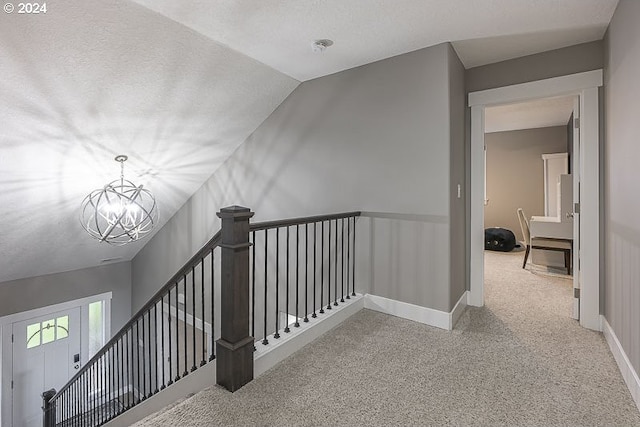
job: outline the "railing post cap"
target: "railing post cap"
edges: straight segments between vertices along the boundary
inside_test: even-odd
[[[252,217],[255,214],[248,208],[236,205],[227,207],[221,208],[217,215],[218,217],[223,219],[226,218],[236,218],[240,217],[241,218],[245,217],[248,218]]]
[[[51,398],[56,394],[56,390],[52,388],[52,389],[46,391],[42,393],[42,397],[45,399],[49,400]]]

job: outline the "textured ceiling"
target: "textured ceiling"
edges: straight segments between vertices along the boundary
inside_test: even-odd
[[[147,241],[116,248],[93,240],[82,229],[78,220],[80,203],[87,193],[120,176],[119,165],[113,159],[116,154],[128,154],[124,175],[137,184],[142,183],[156,195],[160,208],[161,225],[175,212],[299,83],[256,61],[213,42],[207,38],[134,3],[90,0],[50,3],[47,14],[39,16],[1,15],[0,20],[0,187],[0,282],[12,279],[99,265],[103,259],[130,260]]]
[[[495,106],[491,107],[485,109],[485,133],[559,126],[566,126],[573,111],[574,97],[564,97],[546,98],[527,102]]]
[[[612,15],[618,0],[446,0],[234,0],[73,0],[49,3],[46,15],[0,14],[0,282],[14,279],[99,265],[104,260],[130,260],[147,241],[116,248],[91,240],[83,231],[78,220],[80,202],[88,192],[118,177],[119,169],[113,158],[116,154],[127,154],[126,177],[149,188],[159,199],[161,226],[302,81],[451,40],[466,65],[471,66],[601,38]],[[332,38],[336,43],[323,54],[313,54],[310,43],[317,38]]]
[[[588,41],[601,39],[619,0],[304,0],[272,0],[266,1],[244,0],[133,0],[217,41],[301,81],[310,79],[451,40],[466,68]],[[315,39],[329,38],[336,43],[321,55],[312,53],[311,44]]]

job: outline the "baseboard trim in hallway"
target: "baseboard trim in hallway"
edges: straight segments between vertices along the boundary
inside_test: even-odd
[[[369,294],[365,295],[364,309],[365,308],[395,316],[447,330],[452,330],[455,324],[462,314],[467,305],[467,296],[468,292],[464,292],[456,304],[451,312],[446,312],[382,297]]]
[[[604,316],[601,316],[603,334],[608,344],[625,382],[639,410],[640,410],[640,378],[631,363],[627,355],[619,341],[615,333]]]
[[[267,337],[269,344],[264,346],[259,340],[255,344],[256,350],[255,354],[254,377],[257,377],[266,371],[319,337],[340,324],[351,316],[364,308],[364,297],[359,294],[354,296],[337,306],[333,307],[328,317],[326,314],[321,315],[307,323],[300,322],[300,327],[292,327],[289,333],[280,332],[280,338],[275,339],[273,334]]]

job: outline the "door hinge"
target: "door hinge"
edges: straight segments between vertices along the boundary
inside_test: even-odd
[[[578,129],[580,126],[580,118],[575,118],[574,121],[574,128]]]
[[[11,380],[11,389],[15,388],[14,387],[14,382],[15,381]]]
[[[579,214],[580,214],[580,203],[574,203],[574,213]]]
[[[12,334],[11,337],[11,341],[13,344],[14,340],[14,334]]]
[[[574,288],[574,298],[575,298],[579,299],[580,297],[580,289],[578,288]]]

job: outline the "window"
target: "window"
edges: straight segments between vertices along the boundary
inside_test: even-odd
[[[103,301],[98,301],[90,304],[89,305],[89,357],[95,354],[101,348],[104,343],[104,329],[103,306]]]
[[[57,340],[66,339],[69,335],[69,315],[53,319],[28,325],[26,329],[27,341],[27,348],[29,349],[53,342]]]

